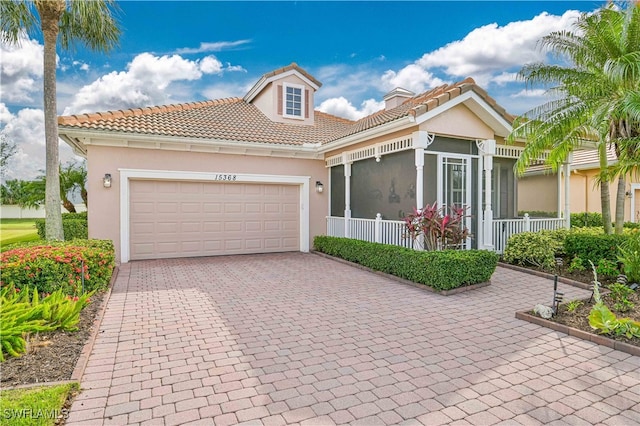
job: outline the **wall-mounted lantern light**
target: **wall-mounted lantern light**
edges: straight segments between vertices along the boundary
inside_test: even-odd
[[[103,186],[106,188],[110,188],[112,183],[112,178],[111,174],[107,173],[106,173],[103,178]]]
[[[316,192],[321,193],[323,192],[324,188],[322,182],[318,181],[316,181]]]

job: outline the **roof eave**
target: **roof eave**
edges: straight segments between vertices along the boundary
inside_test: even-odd
[[[185,138],[157,135],[146,135],[118,132],[108,132],[84,129],[60,129],[60,137],[73,147],[75,151],[86,158],[87,146],[102,146],[180,151],[209,152],[216,152],[230,154],[282,157],[291,157],[309,159],[323,159],[322,154],[318,153],[317,144],[305,143],[299,145],[219,139]]]
[[[397,119],[348,136],[343,137],[324,144],[319,150],[320,153],[324,153],[349,146],[353,144],[368,140],[372,138],[382,136],[408,128],[415,126],[416,122],[414,117],[411,114]]]

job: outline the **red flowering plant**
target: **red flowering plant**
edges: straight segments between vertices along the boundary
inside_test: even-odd
[[[73,295],[78,295],[88,291],[106,287],[110,279],[114,264],[114,255],[112,242],[104,243],[91,243],[91,240],[78,240],[69,242],[53,242],[46,245],[28,245],[15,248],[2,253],[0,257],[1,286],[12,284],[18,289],[28,286],[35,287],[39,293],[52,293],[61,288],[64,294]]]
[[[464,224],[466,218],[470,216],[465,213],[465,208],[454,206],[442,207],[438,207],[436,202],[419,210],[415,209],[413,213],[404,218],[406,228],[409,235],[417,246],[428,251],[460,248],[465,241],[470,235],[469,229]]]

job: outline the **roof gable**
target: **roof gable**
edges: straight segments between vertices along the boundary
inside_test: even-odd
[[[471,77],[450,85],[443,85],[409,98],[398,106],[387,110],[381,110],[359,120],[350,127],[340,138],[349,136],[407,117],[412,117],[414,122],[419,124],[463,102],[472,111],[477,115],[499,134],[510,131],[510,126],[514,118],[481,88],[476,83]]]
[[[252,102],[254,98],[260,94],[271,83],[291,75],[296,75],[315,90],[317,90],[323,85],[294,62],[287,66],[274,71],[269,72],[263,75],[247,93],[243,98],[245,102]]]

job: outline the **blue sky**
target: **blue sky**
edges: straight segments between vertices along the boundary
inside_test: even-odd
[[[525,91],[524,84],[514,77],[524,63],[549,60],[536,46],[537,39],[550,32],[568,28],[579,13],[593,11],[605,3],[590,1],[504,1],[318,2],[314,1],[246,2],[197,1],[193,2],[145,1],[119,1],[118,19],[123,31],[118,48],[106,56],[79,49],[74,52],[59,51],[58,82],[58,114],[69,114],[194,101],[244,95],[262,74],[295,62],[324,84],[316,94],[316,108],[355,120],[380,108],[383,95],[395,87],[404,87],[417,93],[470,76],[511,113],[518,114],[536,106],[545,100],[541,88]],[[42,38],[38,35],[24,38],[19,46],[1,46],[2,74],[0,82],[0,126],[8,139],[18,144],[19,150],[10,163],[5,178],[33,179],[44,166],[44,131],[42,115]],[[74,158],[69,148],[61,143],[61,159],[66,162]]]

